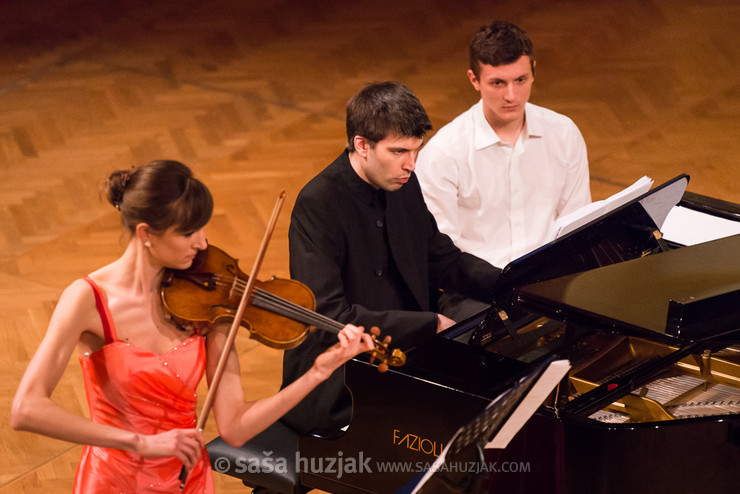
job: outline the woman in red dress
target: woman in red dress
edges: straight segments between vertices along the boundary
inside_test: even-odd
[[[207,245],[204,230],[214,208],[209,190],[182,163],[171,161],[155,161],[137,169],[113,172],[106,183],[107,198],[121,213],[123,225],[132,235],[122,257],[70,285],[64,291],[54,311],[45,336],[25,372],[12,405],[11,425],[15,428],[85,445],[75,480],[75,493],[177,492],[180,485],[179,475],[183,465],[189,470],[184,492],[209,493],[214,491],[209,461],[201,433],[196,428],[196,388],[205,371],[210,379],[214,373],[227,337],[228,326],[218,325],[205,334],[179,327],[166,317],[159,298],[160,283],[165,268],[186,269]],[[232,348],[213,402],[213,412],[220,435],[231,444],[239,446],[277,420],[348,359],[373,347],[370,337],[359,328],[348,325],[339,333],[339,342],[317,358],[314,365],[301,379],[274,395],[256,402],[244,401],[237,352]],[[90,420],[65,410],[50,399],[75,347],[82,367],[90,414]]]

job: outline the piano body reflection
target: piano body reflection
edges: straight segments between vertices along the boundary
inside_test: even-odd
[[[346,383],[353,396],[353,418],[347,430],[337,438],[310,436],[299,438],[300,458],[353,458],[365,461],[341,472],[322,472],[310,466],[299,474],[302,485],[335,493],[398,492],[429,468],[456,430],[478,415],[492,399],[545,358],[569,359],[572,370],[504,450],[485,450],[485,460],[450,462],[447,482],[477,473],[477,491],[537,493],[738,492],[740,471],[740,234],[692,246],[678,246],[663,238],[651,213],[651,196],[630,203],[506,266],[493,306],[407,351],[407,364],[381,375],[361,358],[347,363]],[[740,222],[740,206],[680,191],[681,206]]]

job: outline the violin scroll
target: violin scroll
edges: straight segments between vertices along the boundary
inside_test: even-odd
[[[389,345],[391,341],[391,337],[387,334],[381,341],[380,336],[380,329],[375,326],[370,329],[371,337],[375,347],[370,353],[370,363],[373,364],[376,360],[380,361],[377,367],[380,373],[386,372],[390,366],[398,367],[404,365],[406,361],[406,355],[399,349],[390,349]]]

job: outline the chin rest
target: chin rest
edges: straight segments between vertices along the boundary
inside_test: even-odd
[[[296,468],[296,458],[299,434],[281,422],[276,422],[240,447],[232,447],[219,437],[208,443],[207,448],[213,470],[220,473],[238,478],[247,486],[252,487],[256,493],[302,494],[311,489],[301,487],[299,475]]]

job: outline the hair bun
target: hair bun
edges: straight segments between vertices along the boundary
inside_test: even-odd
[[[130,181],[133,170],[119,170],[112,173],[106,182],[107,194],[109,202],[115,207],[120,210],[120,208],[123,198],[124,193]]]

